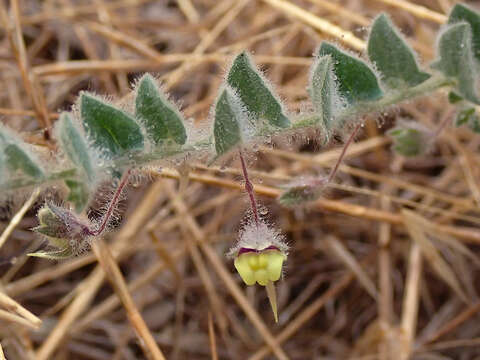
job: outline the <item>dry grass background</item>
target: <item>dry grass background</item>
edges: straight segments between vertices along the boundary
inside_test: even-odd
[[[433,128],[451,113],[444,93],[437,93],[369,118],[363,132],[351,148],[329,195],[305,209],[285,210],[274,201],[282,185],[293,177],[325,171],[339,155],[339,143],[321,147],[315,139],[278,143],[272,148],[262,148],[249,160],[260,201],[269,208],[267,216],[287,234],[291,248],[284,279],[278,282],[280,322],[275,325],[263,288],[244,286],[223,254],[233,242],[247,206],[236,159],[223,168],[198,166],[189,175],[191,182],[178,185],[178,172],[169,169],[149,174],[155,181],[130,184],[119,229],[97,243],[91,253],[63,262],[27,258],[24,254],[40,244],[29,228],[36,225],[35,212],[42,200],[38,193],[1,204],[0,243],[0,359],[61,359],[409,359],[480,359],[479,271],[480,137],[462,129],[446,128],[432,153],[411,161],[395,156],[384,133],[398,117],[410,118]],[[432,60],[434,36],[454,2],[450,0],[407,1],[403,0],[220,0],[10,0],[1,3],[0,83],[0,112],[3,122],[19,131],[29,143],[55,148],[46,130],[55,120],[58,109],[69,109],[79,90],[86,89],[120,98],[128,95],[131,82],[146,70],[158,74],[174,98],[181,102],[186,115],[204,122],[232,53],[250,49],[293,112],[305,108],[307,75],[312,53],[322,39],[331,39],[353,50],[362,50],[368,24],[380,11],[388,11],[425,61]]]

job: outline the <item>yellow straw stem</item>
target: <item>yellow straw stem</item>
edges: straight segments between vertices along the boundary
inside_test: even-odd
[[[266,289],[268,298],[273,312],[274,314],[275,322],[278,323],[277,304],[276,292],[274,282],[270,281],[268,281],[266,285]]]

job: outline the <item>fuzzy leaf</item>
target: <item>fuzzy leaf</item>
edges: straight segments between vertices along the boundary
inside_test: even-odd
[[[309,82],[309,88],[308,88],[314,109],[319,116],[319,120],[322,121],[324,128],[328,132],[333,128],[334,115],[336,106],[341,106],[341,102],[337,92],[336,84],[333,71],[333,64],[331,56],[322,56],[317,58],[312,67]]]
[[[472,51],[472,42],[470,27],[467,23],[458,23],[449,26],[441,34],[438,43],[437,55],[438,59],[432,65],[432,67],[439,70],[449,77],[455,78],[457,82],[457,89],[460,95],[472,102],[480,105],[480,100],[477,93],[476,84],[477,74]]]
[[[465,108],[467,109],[462,109],[457,115],[455,122],[455,125],[458,127],[469,123],[471,117],[475,115],[475,108]]]
[[[463,125],[467,125],[471,130],[477,133],[480,133],[480,118],[476,111],[476,109],[472,107],[468,107],[460,110],[457,115],[455,121],[455,125],[458,127]]]
[[[0,151],[3,151],[3,159],[5,167],[12,171],[19,171],[32,178],[40,178],[44,177],[44,172],[37,160],[26,148],[12,141],[9,134],[0,132]]]
[[[94,167],[91,160],[87,144],[82,134],[74,124],[69,113],[64,112],[60,116],[59,120],[56,126],[58,132],[57,136],[63,150],[68,157],[72,162],[74,164],[81,167],[90,182],[93,182],[95,176],[94,171]]]
[[[227,81],[230,86],[237,92],[241,100],[245,105],[248,111],[257,118],[266,120],[271,126],[282,128],[286,128],[290,126],[290,121],[285,115],[281,104],[268,85],[266,81],[251,61],[247,53],[243,52],[236,57],[228,74]]]
[[[448,97],[449,103],[454,104],[463,101],[463,97],[459,95],[455,92],[454,91],[450,91],[448,95]]]
[[[393,138],[393,150],[399,154],[406,157],[410,157],[417,156],[423,153],[426,149],[425,137],[419,129],[413,127],[403,126],[399,126],[387,132],[388,135]]]
[[[477,114],[477,116],[473,117],[469,125],[472,131],[478,134],[480,134],[480,118]]]
[[[66,179],[65,182],[66,185],[69,189],[69,193],[67,199],[69,201],[73,204],[76,212],[80,213],[84,210],[88,203],[89,197],[89,191],[87,186],[83,182],[75,181],[77,180]]]
[[[472,38],[473,54],[476,59],[480,62],[480,13],[465,5],[466,4],[457,3],[453,8],[449,16],[448,23],[452,24],[460,22],[466,22],[470,25],[472,33]]]
[[[375,74],[363,61],[352,56],[340,50],[331,44],[324,42],[320,45],[319,56],[331,55],[334,65],[334,72],[337,79],[339,91],[342,97],[350,104],[366,101],[373,101],[381,98],[383,94]]]
[[[107,156],[112,157],[122,155],[126,152],[133,150],[139,150],[143,148],[144,142],[143,136],[139,125],[126,113],[90,95],[83,93],[80,97],[80,107],[83,123],[87,133],[99,150],[106,152]]]
[[[393,88],[405,83],[408,86],[415,86],[430,78],[430,74],[420,71],[413,51],[393,25],[387,15],[382,14],[375,19],[372,26],[368,41],[367,51],[370,60],[377,68],[386,84]]]
[[[159,91],[154,79],[151,75],[147,74],[139,82],[136,99],[136,116],[142,119],[148,134],[157,145],[168,139],[172,139],[176,143],[181,145],[185,144],[187,137],[185,128],[183,124],[184,120],[180,113],[173,104],[169,102],[164,94]]]
[[[33,178],[43,177],[44,174],[40,167],[29,155],[29,154],[16,144],[10,144],[5,147],[4,152],[7,158],[7,163],[9,167],[13,170],[20,170],[27,175]]]
[[[214,132],[215,148],[218,155],[222,155],[238,144],[242,142],[241,125],[241,121],[244,121],[242,111],[239,107],[239,100],[235,98],[235,94],[226,86],[222,91],[215,106]]]

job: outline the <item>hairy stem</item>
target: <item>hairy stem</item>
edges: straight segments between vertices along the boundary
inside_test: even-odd
[[[245,189],[249,196],[250,201],[252,210],[256,225],[258,226],[259,225],[259,221],[258,210],[257,204],[252,183],[250,181],[245,161],[241,150],[239,150],[239,155],[241,163],[242,170],[245,182]]]
[[[441,75],[436,75],[417,86],[398,91],[394,90],[387,92],[384,97],[377,101],[361,103],[346,110],[338,115],[338,120],[341,122],[353,117],[359,117],[368,113],[373,113],[381,111],[390,106],[395,105],[418,96],[423,96],[438,89],[455,85],[454,81]],[[193,151],[197,151],[210,148],[213,142],[209,139],[204,139],[192,145],[164,150],[155,150],[149,153],[130,154],[113,160],[113,166],[117,168],[134,165],[138,167],[147,165],[153,162],[187,152]],[[76,179],[81,176],[81,172],[74,168],[70,168],[53,172],[44,177],[35,179],[29,178],[17,178],[0,184],[0,190],[12,190],[20,188],[56,182],[60,180],[71,179]],[[308,114],[293,118],[292,128],[282,129],[273,129],[269,128],[262,130],[268,132],[262,134],[263,136],[274,135],[279,135],[283,132],[291,132],[296,129],[318,126],[319,114]]]
[[[334,166],[331,170],[326,182],[327,184],[331,182],[334,178],[337,172],[339,167],[342,162],[348,148],[350,146],[358,132],[363,125],[363,123],[358,123],[355,127],[353,131],[345,143],[342,149],[342,151]]]
[[[128,180],[131,173],[132,169],[128,169],[122,176],[118,185],[103,217],[101,222],[95,230],[91,230],[91,236],[98,236],[102,234],[105,230],[109,222],[114,211],[117,206],[120,199],[122,193],[125,187],[128,183]]]
[[[455,85],[455,81],[440,74],[433,76],[429,79],[414,87],[401,90],[392,90],[386,93],[385,96],[377,101],[366,103],[361,103],[348,109],[348,110],[338,115],[342,119],[346,119],[353,116],[361,116],[369,113],[373,113],[381,111],[390,106],[395,105],[418,96],[422,96],[441,88]]]

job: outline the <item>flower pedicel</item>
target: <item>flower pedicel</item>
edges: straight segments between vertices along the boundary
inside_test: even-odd
[[[278,322],[276,294],[275,289],[274,282],[281,278],[283,262],[287,259],[288,247],[285,243],[284,236],[277,230],[259,218],[256,200],[254,194],[252,185],[248,178],[248,174],[242,153],[240,152],[240,157],[245,183],[245,188],[249,196],[253,217],[248,221],[240,232],[237,244],[229,251],[227,255],[234,259],[234,265],[245,284],[250,286],[256,283],[266,287],[267,293],[276,322]]]

